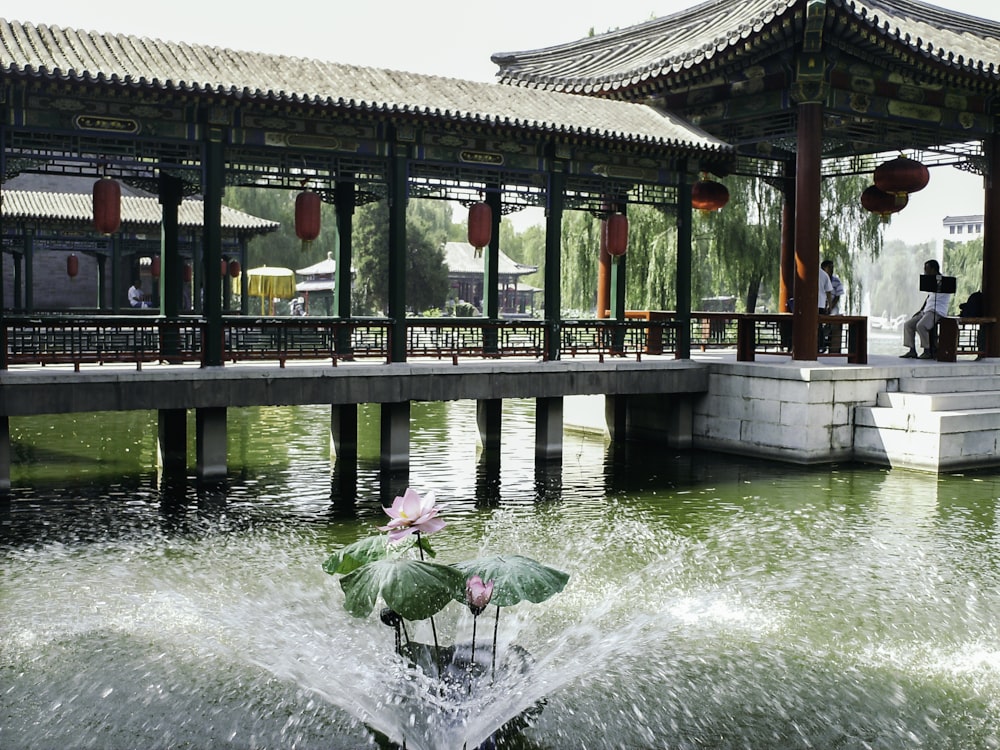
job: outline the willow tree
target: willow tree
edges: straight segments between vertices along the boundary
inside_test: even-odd
[[[724,179],[730,193],[730,202],[720,211],[696,216],[694,226],[701,250],[710,252],[716,263],[720,283],[716,288],[716,294],[730,293],[742,297],[745,311],[755,311],[760,290],[764,288],[772,299],[777,299],[780,273],[781,222],[782,194],[763,179],[736,176]],[[879,219],[861,208],[859,195],[871,182],[866,175],[825,178],[821,184],[821,207],[820,256],[834,260],[836,270],[847,286],[848,298],[844,312],[856,310],[862,300],[855,270],[860,259],[877,257],[883,247]]]

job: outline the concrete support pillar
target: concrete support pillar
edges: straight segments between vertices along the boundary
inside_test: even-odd
[[[380,425],[380,453],[381,469],[386,470],[397,470],[408,469],[409,463],[410,411],[410,402],[385,403],[381,404]]]
[[[197,408],[196,413],[196,440],[197,472],[199,479],[212,480],[220,480],[226,478],[228,472],[227,463],[227,413],[225,407],[212,407],[210,408]]]
[[[536,398],[535,435],[535,451],[536,459],[548,460],[561,458],[563,449],[563,397],[558,397]]]
[[[356,462],[358,453],[358,404],[353,404],[333,405],[331,409],[330,434],[331,455],[341,460]]]
[[[627,438],[627,413],[629,397],[625,396],[605,395],[605,416],[607,432],[612,443],[624,442]]]
[[[187,447],[187,410],[182,409],[158,409],[158,426],[157,459],[158,467],[165,473],[184,473],[186,469]]]
[[[480,444],[486,454],[499,454],[501,446],[502,410],[502,399],[484,399],[477,401],[477,422]]]
[[[9,417],[5,416],[0,416],[0,495],[6,495],[10,492],[11,486],[11,454]]]

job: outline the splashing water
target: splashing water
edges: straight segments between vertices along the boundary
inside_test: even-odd
[[[60,515],[15,504],[8,520],[31,518],[31,532],[1,548],[0,747],[299,748],[334,750],[372,746],[370,727],[412,750],[472,749],[521,712],[542,705],[515,747],[545,749],[680,748],[991,749],[1000,747],[1000,565],[996,503],[1000,480],[942,479],[864,469],[815,472],[721,463],[693,465],[687,475],[643,473],[632,464],[627,488],[576,469],[569,459],[558,502],[537,501],[534,486],[507,482],[501,503],[448,508],[450,531],[435,544],[440,559],[451,561],[512,549],[570,573],[566,590],[542,605],[522,604],[500,612],[499,654],[523,647],[531,656],[530,677],[512,670],[491,688],[478,682],[468,694],[440,693],[435,678],[407,669],[393,653],[393,633],[374,616],[361,620],[345,614],[340,587],[319,566],[331,550],[368,533],[376,518],[362,510],[356,519],[314,516],[296,519],[280,480],[254,479],[252,490],[231,487],[228,506],[180,524],[164,523],[161,506],[120,491]],[[437,622],[443,642],[468,640],[472,617],[456,603]],[[438,497],[463,497],[462,479],[435,474]],[[477,651],[490,649],[493,608],[480,617]],[[129,498],[106,526],[99,509],[119,496]],[[428,642],[429,626],[417,623],[410,637]],[[321,467],[302,481],[321,482]]]

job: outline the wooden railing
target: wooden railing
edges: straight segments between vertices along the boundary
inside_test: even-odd
[[[987,336],[992,327],[998,321],[992,317],[965,317],[959,318],[945,317],[939,319],[936,346],[936,360],[944,362],[956,362],[958,355],[972,355],[979,359],[985,357]]]
[[[406,324],[407,358],[449,358],[457,365],[459,358],[547,358],[553,334],[558,337],[560,357],[592,354],[610,356],[676,355],[676,324],[670,315],[662,315],[653,320],[566,320],[554,326],[540,320],[485,320],[481,318],[408,318]],[[5,317],[0,323],[0,370],[18,364],[72,364],[77,371],[82,364],[134,363],[139,370],[147,362],[203,362],[206,320],[191,316],[169,321],[144,315],[110,316],[51,316]],[[334,366],[340,361],[371,357],[390,361],[393,321],[386,318],[253,318],[226,316],[222,326],[224,360],[233,363],[258,360],[277,361],[283,367],[288,360],[329,360]]]

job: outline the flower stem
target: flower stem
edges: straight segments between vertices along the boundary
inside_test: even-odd
[[[496,657],[497,651],[498,628],[500,611],[500,607],[498,604],[496,615],[493,637],[493,646],[491,670],[491,684],[495,682]]]
[[[469,692],[471,695],[472,689],[472,679],[475,673],[476,636],[478,617],[477,615],[473,615],[473,627],[472,634],[471,653],[469,671]]]
[[[432,631],[435,654],[435,661],[437,665],[439,679],[441,677],[442,669],[440,650],[436,628],[433,616],[429,618]],[[422,545],[421,534],[418,529],[415,533],[421,561],[424,561],[424,550]]]

